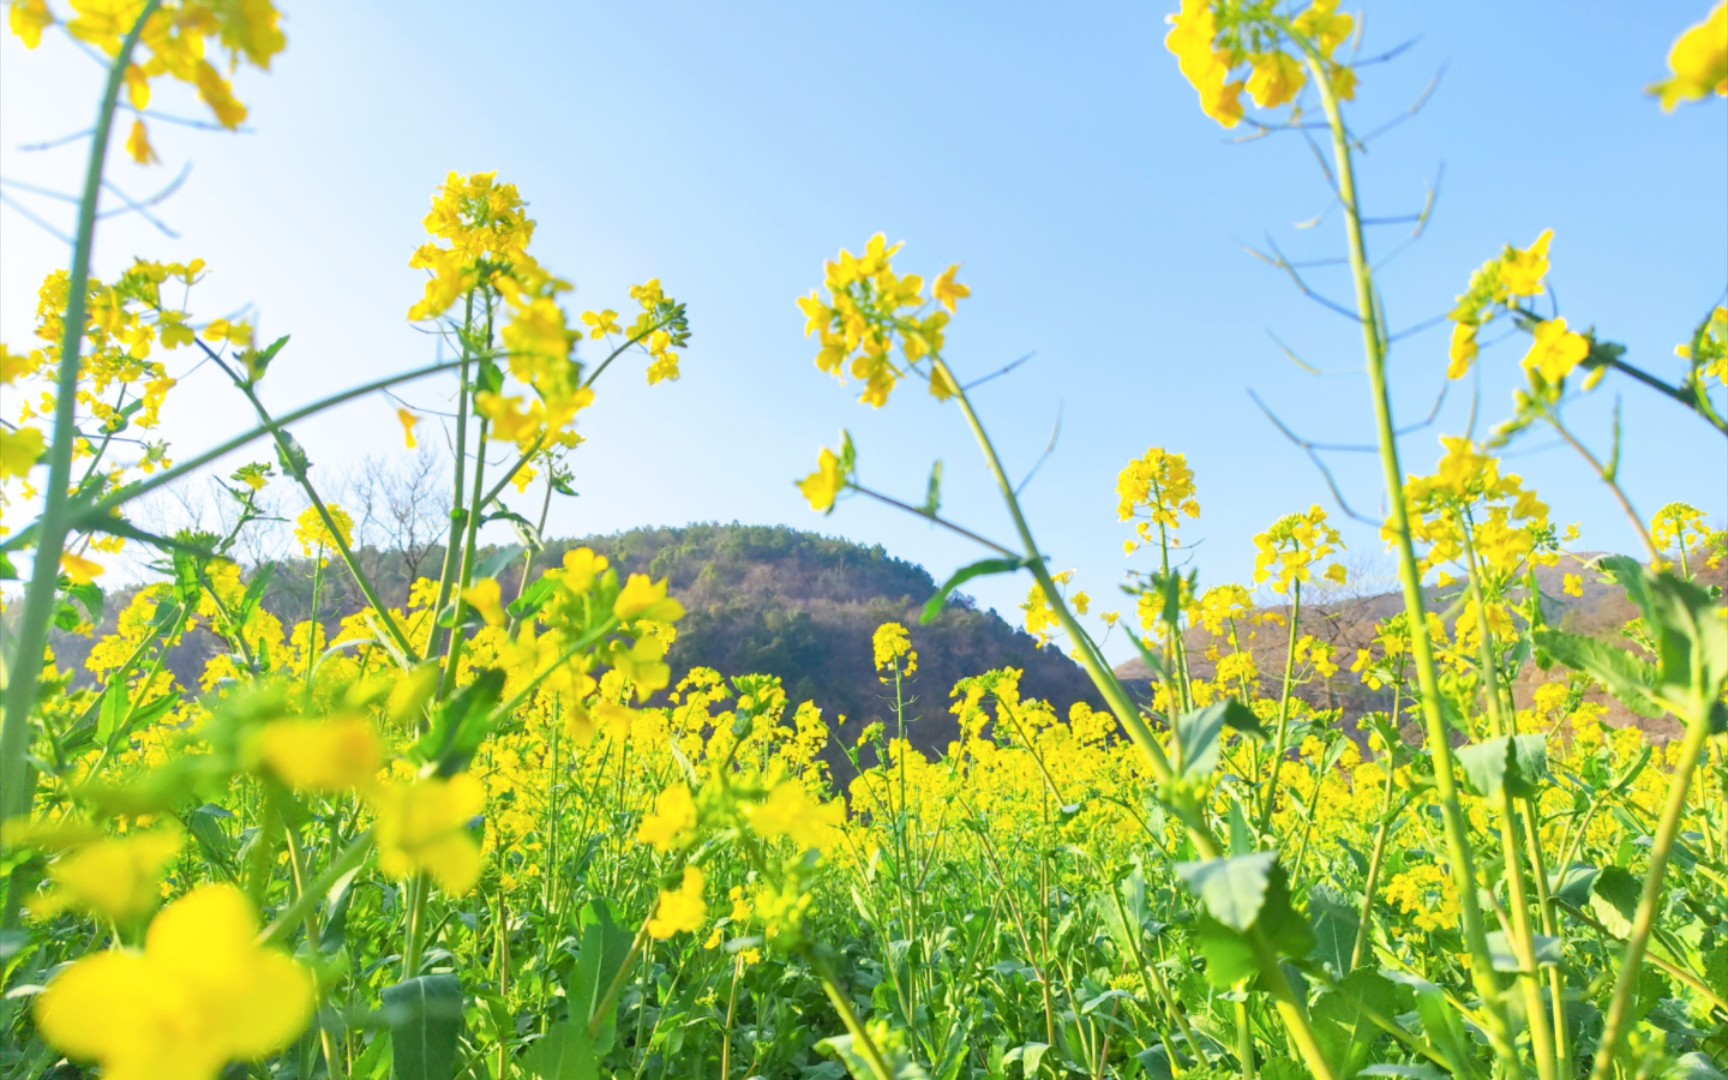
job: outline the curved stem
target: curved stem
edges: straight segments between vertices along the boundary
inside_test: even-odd
[[[4,670],[4,717],[0,719],[0,821],[27,814],[33,799],[34,782],[27,765],[30,721],[58,587],[61,557],[75,518],[68,490],[76,441],[76,406],[97,209],[120,88],[146,23],[156,14],[162,0],[148,0],[122,42],[109,67],[88,158],[73,249],[57,376],[53,439],[45,487],[46,503],[37,533],[37,548],[16,635],[16,647]],[[16,915],[8,904],[6,926]]]
[[[1515,1071],[1519,1064],[1511,1040],[1512,1027],[1495,979],[1481,909],[1477,898],[1474,860],[1460,803],[1448,728],[1442,711],[1437,668],[1426,621],[1425,602],[1410,529],[1387,374],[1387,344],[1379,318],[1356,189],[1349,135],[1325,71],[1312,54],[1307,63],[1320,96],[1331,133],[1337,192],[1345,212],[1349,259],[1363,333],[1382,469],[1390,510],[1390,528],[1396,548],[1428,752],[1432,756],[1450,863],[1459,898],[1465,942],[1469,952],[1471,976],[1488,1017],[1487,1032],[1502,1065]]]
[[[1677,835],[1693,773],[1709,736],[1708,702],[1700,707],[1701,715],[1691,718],[1651,849],[1649,865],[1606,1019],[1591,1080],[1607,1080],[1614,1072],[1614,1058],[1631,1025],[1631,1006],[1661,897],[1666,865]]]
[[[1107,665],[1061,595],[1041,556],[1015,492],[998,455],[966,393],[962,389],[954,395],[998,485],[1022,543],[1030,569],[1067,636],[1077,645],[1082,665],[1150,766],[1160,789],[1167,799],[1176,794],[1176,777],[1169,760],[1122,685]],[[1247,931],[1262,975],[1281,1017],[1307,1068],[1319,1080],[1331,1080],[1334,1075],[1316,1038],[1305,1009],[1260,927],[1256,926]],[[1204,810],[1191,797],[1172,804],[1181,818],[1196,849],[1206,860],[1222,857],[1222,849],[1204,821]],[[939,355],[930,359],[936,373],[957,388],[960,384]]]
[[[71,528],[98,528],[124,504],[173,483],[270,434],[269,426],[260,425],[192,458],[137,483],[123,488],[96,502],[73,508],[70,521]],[[458,361],[446,361],[383,378],[345,390],[276,418],[276,426],[283,427],[360,397],[400,384],[456,368]],[[34,522],[0,542],[0,554],[16,550],[33,541],[41,534],[41,522]]]
[[[1263,794],[1258,831],[1263,836],[1269,834],[1275,805],[1281,766],[1285,754],[1301,604],[1301,584],[1298,580],[1292,586],[1293,591],[1290,623],[1287,638],[1287,653],[1271,762],[1271,771]]]

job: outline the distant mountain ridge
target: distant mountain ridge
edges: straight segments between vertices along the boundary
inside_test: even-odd
[[[1317,678],[1298,687],[1293,693],[1316,708],[1339,709],[1348,723],[1368,712],[1391,708],[1391,691],[1371,691],[1350,669],[1358,649],[1368,646],[1380,622],[1405,608],[1400,590],[1341,598],[1320,591],[1303,605],[1302,631],[1335,646],[1340,672],[1329,678]],[[1544,615],[1551,626],[1617,642],[1621,628],[1640,614],[1621,588],[1603,581],[1586,564],[1608,553],[1572,553],[1560,567],[1539,567],[1535,575],[1544,600]],[[1251,647],[1263,680],[1274,688],[1283,666],[1285,643],[1283,631],[1261,632]],[[1675,723],[1637,718],[1608,696],[1597,692],[1592,697],[1609,705],[1608,721],[1613,725],[1636,724],[1663,740],[1679,731]],[[1449,627],[1455,617],[1461,585],[1442,588],[1430,585],[1423,591],[1428,609],[1442,616]],[[1212,678],[1213,666],[1203,655],[1211,640],[1203,628],[1195,627],[1188,633],[1192,671],[1198,678]],[[1545,673],[1528,664],[1512,688],[1521,707],[1537,685],[1564,676],[1564,669]],[[1115,672],[1132,691],[1143,691],[1151,673],[1138,657],[1116,667]],[[1728,566],[1702,570],[1699,582],[1720,587],[1728,583]],[[1565,594],[1564,576],[1578,574],[1583,595],[1575,597]],[[1260,610],[1289,612],[1287,603],[1263,606]]]
[[[730,524],[650,528],[550,542],[534,561],[534,574],[559,564],[567,550],[586,546],[608,557],[619,571],[669,579],[671,593],[688,609],[669,657],[675,680],[692,667],[710,667],[729,677],[751,673],[779,676],[791,703],[813,700],[830,720],[845,714],[852,735],[872,720],[892,720],[892,692],[881,684],[873,667],[872,634],[885,621],[905,623],[921,661],[909,688],[912,741],[926,751],[942,751],[959,733],[949,709],[951,687],[960,679],[1004,666],[1022,669],[1022,694],[1052,702],[1063,716],[1074,701],[1103,705],[1089,678],[1071,659],[957,593],[931,626],[919,626],[920,612],[939,586],[927,571],[884,550],[787,527]],[[297,559],[279,563],[263,605],[289,625],[308,619],[311,605],[310,563]],[[386,604],[401,605],[411,584],[401,553],[364,547],[356,554]],[[361,599],[345,570],[333,563],[325,572],[320,611],[327,629],[360,607]],[[196,630],[169,658],[168,665],[184,686],[196,689],[199,675],[219,647],[212,635]],[[80,670],[94,639],[58,633],[52,643],[62,670]],[[130,587],[110,595],[96,638],[113,631],[115,617],[137,590]],[[499,575],[506,602],[514,597],[522,580],[520,560]],[[443,553],[436,547],[417,560],[421,568],[439,566]]]

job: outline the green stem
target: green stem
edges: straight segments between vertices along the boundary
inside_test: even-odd
[[[98,528],[124,504],[176,482],[271,433],[271,427],[260,425],[190,459],[139,482],[125,487],[96,502],[74,508],[70,520],[71,528]],[[389,376],[345,390],[276,418],[276,426],[284,427],[355,399],[398,385],[452,369],[457,362],[447,361]],[[0,543],[0,553],[12,552],[35,540],[41,535],[43,522],[33,522]]]
[[[297,895],[306,894],[306,858],[296,826],[291,823],[284,823],[291,871]],[[344,1076],[342,1060],[337,1051],[333,1032],[324,1023],[318,1023],[320,1046],[325,1059],[328,1076],[335,1080],[340,1080]],[[315,956],[322,951],[321,926],[315,910],[307,912],[304,922],[306,944]]]
[[[61,558],[75,519],[69,493],[74,449],[79,437],[76,427],[76,409],[95,227],[108,149],[121,86],[146,23],[156,14],[162,0],[149,0],[122,41],[108,71],[94,129],[79,206],[57,375],[53,436],[45,485],[46,501],[37,532],[37,548],[16,634],[16,646],[5,668],[4,717],[0,719],[0,822],[29,814],[35,783],[26,761],[30,739],[30,720],[56,602]],[[11,929],[16,916],[13,905],[7,904],[5,928]]]
[[[855,1046],[870,1068],[875,1080],[894,1080],[893,1074],[880,1050],[863,1025],[826,965],[812,957],[812,963],[825,992],[848,1031],[853,1036]]]
[[[1669,793],[1654,838],[1642,892],[1635,914],[1598,1050],[1591,1080],[1607,1080],[1614,1073],[1614,1058],[1630,1027],[1632,1003],[1661,897],[1666,865],[1676,837],[1686,802],[1691,776],[1701,756],[1710,733],[1709,702],[1698,706],[1699,715],[1691,718],[1682,744],[1680,757],[1669,785]]]
[[[1166,800],[1176,794],[1176,777],[1169,761],[1124,688],[1106,664],[1061,595],[1040,554],[1016,494],[999,457],[967,395],[962,389],[954,395],[998,485],[1024,548],[1029,567],[1068,638],[1077,644],[1081,662],[1115,715],[1145,758]],[[1259,926],[1249,931],[1263,979],[1307,1068],[1319,1080],[1332,1080],[1334,1074],[1319,1045],[1304,1008]],[[1223,851],[1205,823],[1203,808],[1189,797],[1174,805],[1201,857],[1209,859],[1221,858]],[[940,356],[930,358],[934,369],[953,386],[961,386]]]
[[[1448,728],[1442,711],[1437,668],[1428,631],[1422,585],[1411,533],[1387,378],[1387,344],[1381,328],[1356,192],[1351,147],[1337,100],[1319,62],[1311,54],[1308,67],[1318,88],[1331,133],[1339,200],[1343,203],[1358,313],[1362,325],[1382,469],[1390,510],[1390,529],[1396,549],[1428,751],[1432,756],[1450,863],[1459,898],[1465,942],[1471,959],[1471,976],[1488,1017],[1487,1032],[1502,1065],[1515,1071],[1519,1064],[1511,1040],[1512,1025],[1500,997],[1476,889],[1474,860],[1460,803]]]
[[[364,863],[370,852],[373,840],[369,830],[350,842],[312,882],[300,891],[298,896],[259,936],[259,944],[267,946],[284,944],[287,940],[311,914],[339,879]]]
[[[1514,945],[1519,961],[1518,983],[1525,1002],[1526,1019],[1540,1079],[1551,1080],[1557,1075],[1556,1050],[1547,1007],[1543,1001],[1530,910],[1518,843],[1518,808],[1509,790],[1503,788],[1500,794],[1498,830],[1500,835],[1505,879],[1509,890]],[[1489,716],[1496,734],[1509,739],[1516,735],[1515,727],[1502,704],[1499,664],[1482,582],[1483,568],[1474,550],[1473,523],[1468,510],[1463,510],[1458,523],[1468,569],[1469,588],[1476,611],[1478,654]],[[1564,1029],[1563,998],[1553,1000],[1554,1026]]]
[[[1300,614],[1301,585],[1299,581],[1293,584],[1291,615],[1287,639],[1287,653],[1271,762],[1271,771],[1264,787],[1258,832],[1264,836],[1269,835],[1278,789],[1279,775],[1285,752]]]
[[[416,977],[421,966],[424,947],[426,910],[430,888],[430,882],[424,873],[417,873],[408,881],[409,901],[405,927],[401,978],[405,981]]]
[[[291,439],[279,421],[273,418],[258,396],[254,381],[242,378],[208,345],[198,342],[204,354],[223,371],[245,395],[263,426],[276,444],[285,470],[300,487],[317,513],[342,560],[383,628],[411,663],[417,660],[416,652],[396,620],[384,605],[368,576],[361,570],[348,538],[338,526],[331,512],[306,475],[303,452]]]
[[[1381,817],[1365,880],[1357,934],[1352,951],[1351,970],[1362,964],[1371,936],[1373,909],[1386,848],[1393,823],[1393,816],[1391,812],[1397,765],[1394,747],[1388,743],[1385,755],[1386,777],[1382,796]],[[1401,704],[1402,680],[1394,688],[1393,703],[1389,714],[1392,724],[1396,726]]]
[[[436,656],[443,643],[444,628],[438,626],[436,621],[447,605],[455,579],[460,540],[466,521],[464,508],[468,426],[469,422],[470,372],[469,338],[472,330],[474,296],[471,291],[466,298],[463,329],[459,339],[462,350],[458,388],[453,487],[450,515],[450,527],[447,537],[436,602],[434,607],[435,619],[429,638],[427,657]],[[451,627],[448,632],[454,634],[457,628]]]

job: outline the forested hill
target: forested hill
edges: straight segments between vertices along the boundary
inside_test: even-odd
[[[1040,649],[1032,636],[960,596],[929,626],[918,625],[920,611],[939,586],[925,569],[873,548],[790,528],[731,524],[648,529],[551,544],[540,560],[553,566],[571,546],[589,546],[611,558],[621,570],[670,579],[671,590],[688,608],[670,658],[676,672],[700,664],[729,675],[756,672],[780,676],[791,701],[815,700],[830,718],[843,713],[853,723],[891,717],[891,691],[878,681],[872,665],[871,636],[882,622],[899,621],[909,628],[921,665],[909,692],[915,696],[913,739],[919,746],[941,750],[958,732],[948,710],[950,689],[959,679],[998,667],[1023,669],[1022,693],[1056,703],[1063,714],[1074,700],[1103,706],[1086,674],[1058,649]]]
[[[1063,714],[1075,700],[1103,706],[1081,668],[1056,649],[1039,649],[1035,639],[992,612],[978,611],[965,596],[956,596],[932,626],[918,626],[919,614],[938,586],[926,570],[874,548],[785,527],[703,524],[675,528],[648,528],[550,543],[535,561],[535,572],[560,564],[565,551],[585,545],[607,556],[623,572],[670,579],[671,591],[688,609],[669,659],[676,678],[693,666],[709,666],[728,676],[759,672],[781,677],[791,703],[814,700],[829,718],[845,714],[850,732],[891,716],[891,691],[879,682],[873,669],[871,637],[881,622],[898,621],[909,627],[921,667],[908,692],[914,697],[912,738],[920,747],[942,751],[958,732],[949,710],[949,692],[956,680],[1002,666],[1023,669],[1022,693],[1053,702]],[[356,554],[387,605],[404,604],[413,575],[435,575],[443,553],[437,546],[407,552],[367,546]],[[310,617],[311,564],[293,558],[278,564],[263,604],[290,625]],[[340,565],[332,562],[324,578],[320,611],[327,628],[360,607],[361,597]],[[168,662],[184,685],[193,686],[218,643],[201,630],[189,636]],[[83,636],[58,634],[53,645],[62,669],[79,670],[93,642]],[[115,614],[129,602],[134,589],[110,594],[98,636],[113,630]],[[506,600],[513,598],[522,579],[520,559],[499,575]]]

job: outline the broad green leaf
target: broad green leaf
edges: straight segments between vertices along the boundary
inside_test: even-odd
[[[1242,856],[1176,864],[1175,871],[1189,890],[1200,899],[1207,912],[1222,925],[1237,931],[1246,931],[1252,927],[1260,915],[1277,861],[1277,853],[1268,851]]]
[[[1037,1075],[1044,1057],[1050,1049],[1050,1044],[1043,1042],[1028,1042],[1008,1051],[1003,1060],[1004,1067],[1019,1062],[1022,1066],[1023,1076],[1029,1078]]]
[[[1550,893],[1557,899],[1576,908],[1583,908],[1588,905],[1594,884],[1600,872],[1596,867],[1578,864],[1574,864],[1557,874],[1550,876]]]
[[[1487,942],[1494,970],[1509,973],[1521,972],[1522,967],[1512,942],[1504,931],[1493,931],[1487,934]],[[1537,966],[1560,964],[1563,958],[1562,944],[1560,938],[1537,934],[1532,937]]]
[[[1356,1075],[1361,1076],[1378,1076],[1403,1078],[1403,1080],[1447,1080],[1448,1074],[1435,1066],[1427,1064],[1378,1064],[1365,1067]]]
[[[521,558],[526,549],[521,544],[511,544],[494,551],[479,563],[474,570],[473,580],[478,581],[495,577],[517,560]]]
[[[1391,969],[1383,969],[1381,974],[1393,983],[1410,989],[1415,994],[1417,1014],[1428,1037],[1442,1056],[1455,1063],[1459,1075],[1473,1075],[1475,1071],[1468,1066],[1478,1059],[1475,1046],[1465,1032],[1460,1015],[1453,1007],[1441,988],[1417,976]]]
[[[1176,873],[1204,905],[1198,933],[1199,946],[1207,961],[1206,977],[1215,986],[1228,988],[1259,969],[1258,953],[1250,937],[1257,935],[1279,957],[1304,957],[1313,946],[1313,935],[1304,916],[1292,907],[1286,872],[1278,863],[1275,851],[1175,865]]]
[[[598,1069],[594,1049],[587,1035],[585,1026],[576,1022],[564,1021],[551,1026],[544,1036],[531,1045],[523,1058],[523,1066],[534,1080],[598,1080]]]
[[[430,728],[415,745],[414,750],[423,760],[436,763],[440,775],[452,775],[463,767],[485,738],[490,722],[493,708],[500,698],[505,684],[505,674],[497,669],[486,669],[471,684],[443,703],[434,714]]]
[[[1693,1051],[1682,1055],[1666,1068],[1660,1075],[1660,1080],[1728,1080],[1728,1076],[1701,1051]]]
[[[1478,794],[1496,799],[1504,792],[1515,798],[1533,798],[1539,793],[1542,782],[1548,778],[1546,739],[1541,735],[1502,736],[1462,747],[1457,751],[1458,761],[1472,787]]]
[[[1565,666],[1588,673],[1600,681],[1616,699],[1637,715],[1652,719],[1661,718],[1665,711],[1653,699],[1657,676],[1656,668],[1624,650],[1604,641],[1550,628],[1540,628],[1534,632],[1537,644]]]
[[[600,1024],[590,1050],[602,1056],[611,1046],[614,1037],[618,1003],[615,999],[601,1014],[602,1000],[613,983],[628,954],[631,935],[615,921],[609,901],[596,899],[585,904],[578,918],[580,940],[577,967],[568,989],[570,1014],[587,1026],[599,1013]]]
[[[1361,924],[1358,908],[1342,894],[1324,886],[1313,889],[1308,900],[1308,909],[1316,944],[1308,956],[1331,969],[1335,977],[1342,978],[1350,972],[1355,940]]]
[[[1178,746],[1182,756],[1184,778],[1197,779],[1209,776],[1216,767],[1220,755],[1223,729],[1228,728],[1263,735],[1263,729],[1252,711],[1235,698],[1228,698],[1178,717],[1175,726]]]
[[[856,1048],[852,1035],[841,1035],[827,1038],[816,1043],[816,1050],[832,1055],[844,1064],[853,1080],[876,1080],[877,1074],[864,1054]],[[928,1080],[928,1074],[921,1066],[902,1051],[891,1056],[888,1062],[890,1080]]]
[[[1642,891],[1642,883],[1639,878],[1623,867],[1611,866],[1603,869],[1596,879],[1590,901],[1590,909],[1611,935],[1623,940],[1630,934],[1632,922]]]
[[[1339,1075],[1349,1076],[1366,1064],[1379,1036],[1379,1030],[1370,1017],[1370,1012],[1382,1017],[1392,1017],[1398,1013],[1395,988],[1378,972],[1365,968],[1356,970],[1335,986],[1324,991],[1311,1007],[1310,1014],[1315,1033],[1327,1058]]]
[[[1026,568],[1031,563],[1024,558],[1001,557],[981,560],[960,568],[944,583],[924,607],[920,621],[926,626],[938,618],[951,594],[963,584],[978,577],[1013,572]]]
[[[111,680],[103,696],[97,724],[96,741],[107,747],[120,731],[121,725],[127,718],[131,710],[131,700],[126,680],[122,677]]]
[[[382,994],[385,1016],[392,1036],[395,1080],[454,1080],[458,1037],[462,1025],[464,1005],[462,987],[456,975],[438,974],[415,977],[385,989]]]

